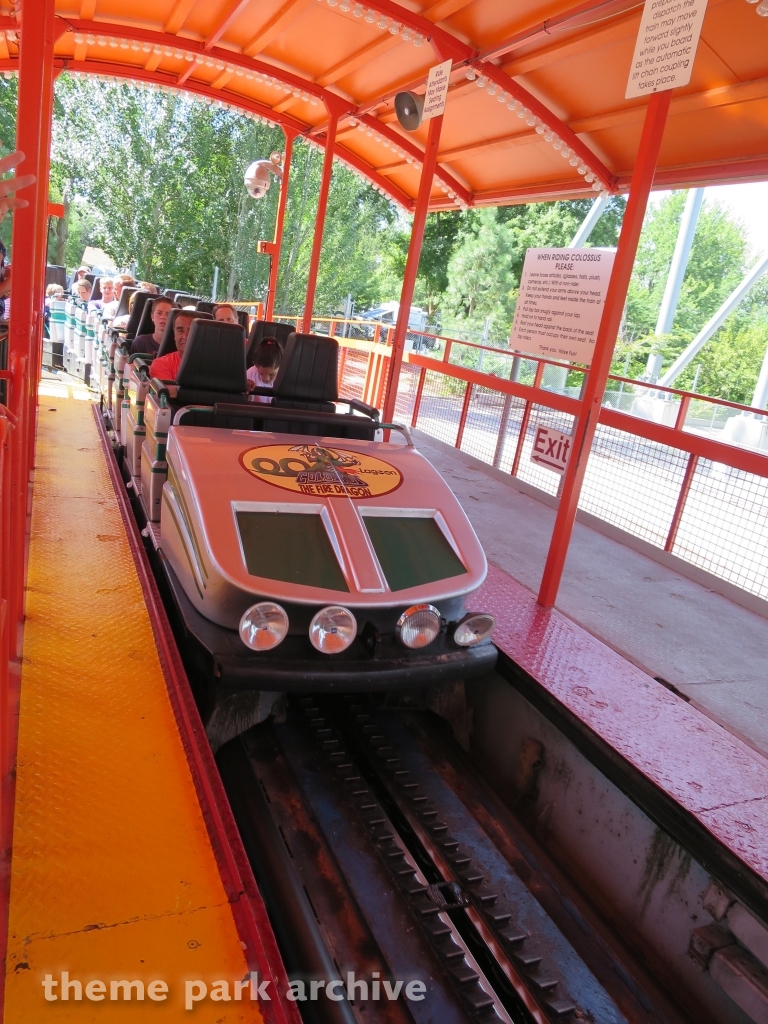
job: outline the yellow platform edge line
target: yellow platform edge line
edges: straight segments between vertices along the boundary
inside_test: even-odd
[[[254,950],[244,951],[198,798],[192,771],[175,716],[139,577],[90,402],[68,389],[67,397],[47,389],[40,400],[21,691],[4,1008],[6,1024],[62,1018],[86,1021],[142,1019],[189,1020],[191,998],[195,1021],[229,1022],[296,1019],[273,985],[270,1005],[253,1000],[248,986],[236,985],[253,965]],[[254,953],[276,983],[283,971],[268,925]]]

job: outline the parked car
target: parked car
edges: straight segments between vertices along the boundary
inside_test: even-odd
[[[437,345],[437,339],[430,337],[423,337],[419,334],[414,334],[410,332],[423,332],[427,330],[427,311],[419,307],[411,306],[408,324],[409,331],[406,340],[406,349],[419,351],[423,347],[431,350]],[[397,322],[400,306],[399,302],[394,301],[385,303],[380,306],[359,315],[359,319],[374,321],[386,326],[392,326]],[[375,335],[375,328],[371,327],[367,332],[367,337],[372,340]],[[386,340],[386,335],[382,335],[381,340]]]

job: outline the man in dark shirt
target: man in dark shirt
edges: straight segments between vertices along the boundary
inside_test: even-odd
[[[139,335],[135,338],[131,346],[131,354],[144,354],[153,356],[157,354],[171,310],[174,308],[174,304],[166,297],[158,297],[152,301],[150,316],[154,327],[154,333]]]

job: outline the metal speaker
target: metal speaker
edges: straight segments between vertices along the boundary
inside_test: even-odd
[[[421,124],[425,97],[404,91],[396,94],[394,105],[399,124],[406,130],[410,132],[416,131]]]

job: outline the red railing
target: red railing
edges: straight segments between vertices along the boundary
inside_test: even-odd
[[[768,514],[768,412],[727,401],[611,375],[609,379],[579,507],[760,597],[768,597],[768,532],[762,527]],[[397,416],[444,441],[553,495],[558,494],[559,476],[529,461],[535,431],[542,424],[570,434],[579,408],[578,394],[586,369],[493,347],[413,330],[398,390]],[[386,387],[391,327],[368,321],[315,318],[312,330],[334,336],[341,346],[340,393],[381,406]],[[369,332],[370,338],[348,337],[352,333]]]

